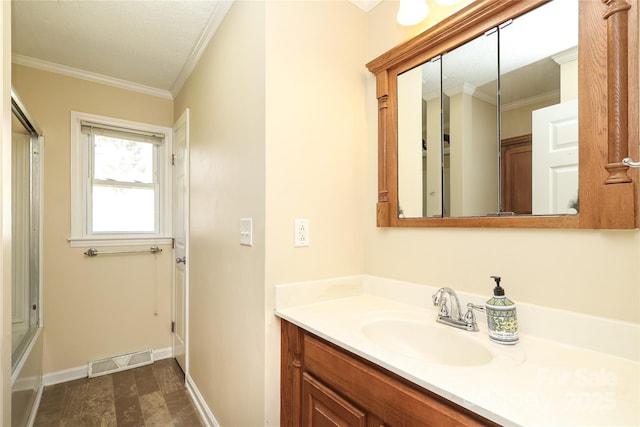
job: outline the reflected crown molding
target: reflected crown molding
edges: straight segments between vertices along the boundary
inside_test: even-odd
[[[557,64],[561,65],[567,63],[571,61],[578,60],[578,48],[576,47],[567,50],[556,55],[552,56],[552,58]]]
[[[560,99],[560,91],[554,90],[539,95],[521,99],[510,103],[505,103],[501,105],[501,111],[508,111],[523,107],[528,105],[532,105],[538,103]]]

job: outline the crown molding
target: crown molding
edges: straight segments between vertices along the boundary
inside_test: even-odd
[[[16,64],[54,73],[60,74],[97,83],[137,92],[144,94],[172,100],[173,96],[169,91],[139,84],[124,80],[67,66],[46,61],[18,54],[12,54],[12,62]]]
[[[562,65],[566,63],[571,61],[578,60],[578,49],[576,46],[565,51],[552,56],[552,58],[557,64]]]
[[[501,105],[501,111],[508,111],[534,104],[538,103],[547,102],[553,102],[551,101],[559,102],[560,96],[560,90],[554,90],[543,93]]]
[[[200,37],[191,52],[188,58],[180,72],[170,91],[174,99],[176,97],[195,68],[208,44],[220,25],[232,5],[234,0],[228,1],[219,1],[216,5]]]

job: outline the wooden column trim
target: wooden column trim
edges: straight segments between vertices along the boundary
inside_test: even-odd
[[[602,17],[607,21],[607,83],[608,115],[608,148],[606,169],[608,174],[605,184],[627,183],[633,181],[627,172],[629,168],[621,162],[628,154],[628,89],[628,11],[632,6],[625,0],[601,0],[609,7]]]
[[[387,144],[388,120],[388,74],[386,70],[376,74],[376,95],[378,99],[378,183],[377,227],[386,227],[390,225],[388,185],[388,169],[389,153]]]

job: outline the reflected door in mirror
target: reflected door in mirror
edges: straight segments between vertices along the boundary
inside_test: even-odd
[[[531,134],[501,140],[501,212],[512,212],[518,215],[532,214],[532,139]]]

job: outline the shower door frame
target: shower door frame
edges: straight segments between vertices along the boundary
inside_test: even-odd
[[[13,89],[11,95],[12,114],[19,120],[29,134],[29,237],[28,241],[29,251],[29,260],[28,301],[29,320],[28,331],[16,348],[12,348],[12,361],[11,366],[12,378],[17,376],[23,363],[30,353],[29,349],[36,340],[42,327],[42,260],[43,231],[42,226],[43,156],[43,138],[42,133],[29,114]]]

